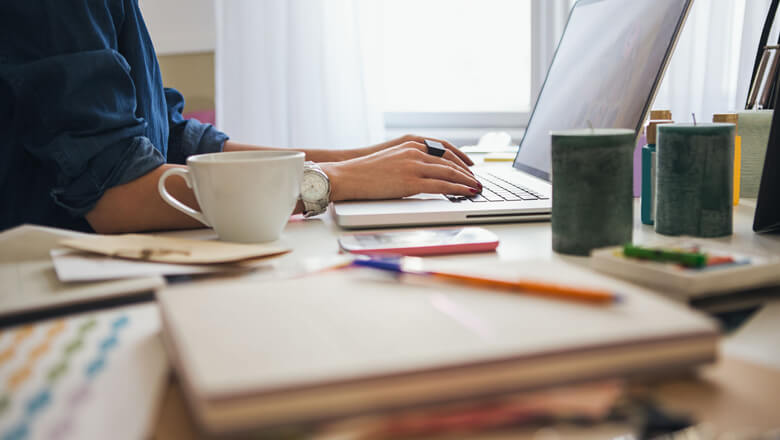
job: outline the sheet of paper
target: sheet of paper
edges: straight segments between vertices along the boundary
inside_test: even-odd
[[[156,304],[144,304],[67,317],[5,329],[0,334],[0,439],[42,438],[49,439],[81,438],[88,439],[135,439],[148,437],[166,386],[169,368],[163,347],[159,338],[160,320]]]
[[[195,265],[160,263],[107,257],[103,255],[64,249],[53,249],[50,254],[59,280],[64,282],[94,281],[127,278],[145,277],[157,275],[167,276],[172,275],[192,275],[218,273],[234,274],[247,272],[258,269],[273,267],[267,262],[260,262],[255,266],[229,265]]]
[[[65,239],[60,241],[60,245],[77,250],[92,252],[114,257],[166,263],[193,264],[203,264],[228,263],[273,256],[288,253],[290,249],[272,244],[243,244],[204,240],[195,240],[154,235],[125,234],[123,235],[91,235],[87,237]]]
[[[724,354],[780,370],[780,345],[777,338],[780,333],[780,301],[774,301],[768,303],[733,334],[725,339],[722,348]]]

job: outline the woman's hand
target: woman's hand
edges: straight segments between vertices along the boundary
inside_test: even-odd
[[[349,151],[353,154],[352,158],[362,157],[368,155],[390,148],[399,146],[408,142],[415,142],[421,144],[427,139],[442,143],[447,149],[443,157],[456,163],[468,171],[468,166],[474,165],[470,158],[456,147],[447,141],[434,138],[409,134],[383,143],[372,146]]]
[[[429,193],[468,196],[472,196],[481,192],[482,186],[472,175],[462,160],[457,161],[444,157],[437,157],[427,153],[427,147],[420,142],[406,141],[398,145],[383,148],[376,152],[357,158],[339,162],[319,163],[323,170],[329,176],[331,183],[331,200],[392,199],[414,195],[420,193]],[[444,155],[453,154],[451,149]]]
[[[317,162],[336,162],[349,160],[371,155],[378,152],[391,148],[397,147],[410,142],[422,144],[425,139],[433,140],[442,143],[447,150],[442,157],[457,165],[467,173],[472,174],[468,167],[474,164],[467,155],[447,141],[419,136],[413,135],[405,135],[405,136],[373,146],[355,149],[347,149],[343,150],[339,149],[295,149],[293,150],[306,152],[306,160]],[[232,151],[244,151],[248,150],[253,151],[259,150],[274,151],[288,151],[291,149],[259,146],[243,144],[228,140],[223,147],[223,151],[227,152]]]

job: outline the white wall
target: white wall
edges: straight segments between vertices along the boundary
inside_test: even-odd
[[[211,51],[215,49],[215,29],[214,4],[213,0],[138,0],[157,53],[163,55]]]

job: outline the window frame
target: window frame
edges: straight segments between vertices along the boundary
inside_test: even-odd
[[[511,135],[514,142],[520,142],[531,115],[532,110],[527,112],[383,112],[387,137],[392,138],[409,133],[417,133],[445,138],[458,145],[475,144],[481,134],[491,131],[506,131]],[[531,0],[531,97],[532,109],[545,79],[548,65],[557,47],[560,18],[554,1],[546,0]]]

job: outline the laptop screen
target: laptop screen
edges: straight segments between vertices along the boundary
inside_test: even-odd
[[[579,0],[573,9],[534,109],[514,163],[514,167],[546,180],[551,181],[551,144],[550,131],[557,130],[588,127],[588,120],[595,128],[627,128],[639,131],[689,6],[692,0]]]

